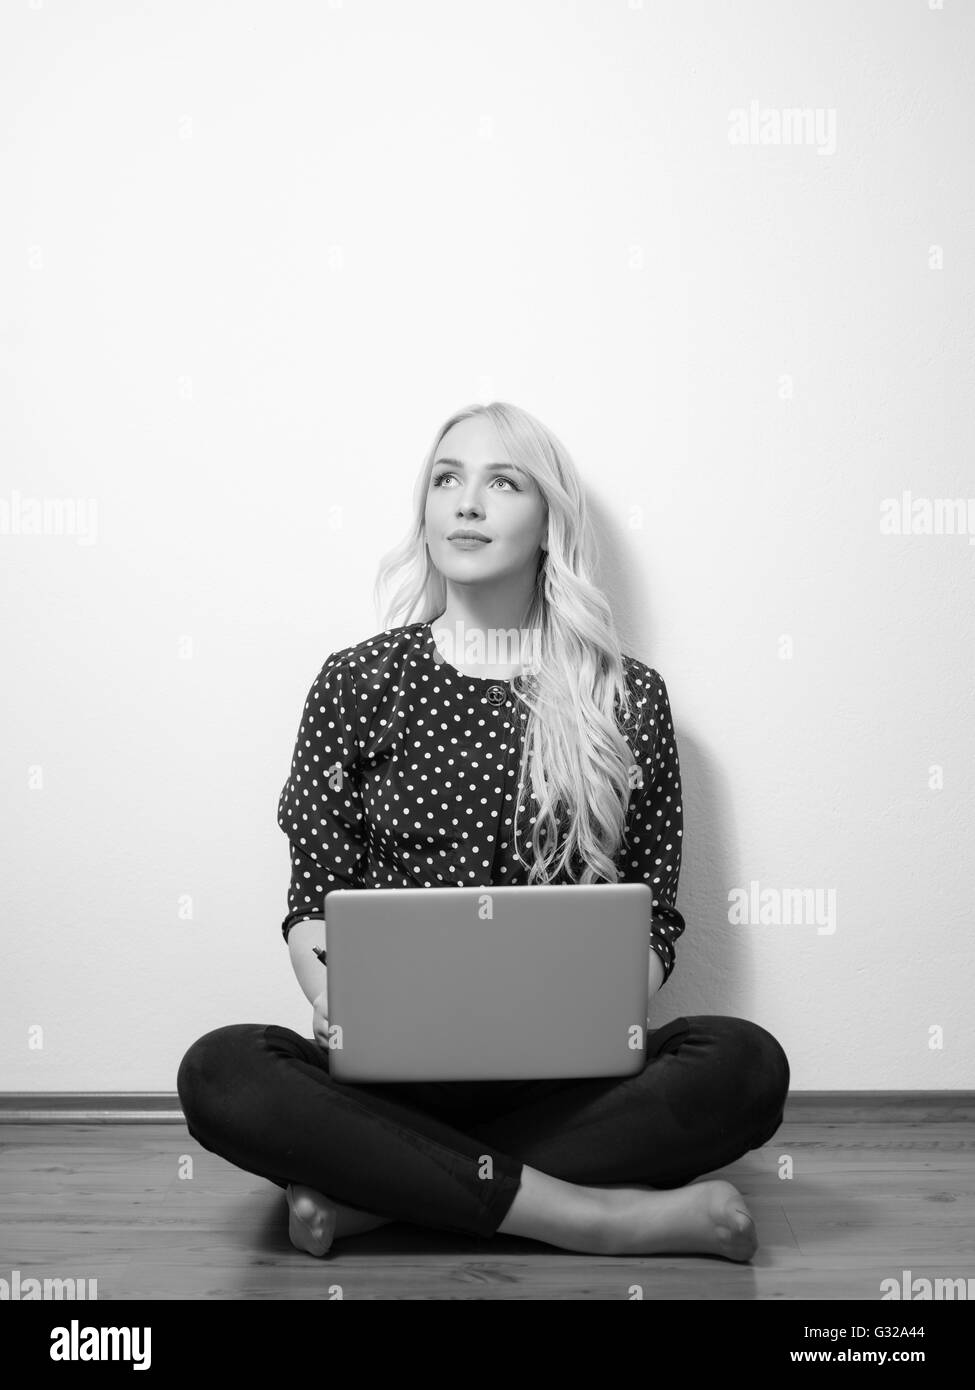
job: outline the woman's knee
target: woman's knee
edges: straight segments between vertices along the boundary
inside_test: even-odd
[[[751,1020],[728,1016],[712,1016],[696,1020],[696,1024],[703,1025],[715,1040],[721,1060],[727,1098],[738,1108],[747,1107],[759,1125],[776,1125],[781,1117],[790,1086],[790,1064],[782,1045],[769,1031]]]
[[[264,1026],[255,1024],[236,1024],[221,1027],[208,1032],[191,1045],[181,1061],[177,1075],[177,1090],[184,1115],[189,1120],[206,1108],[212,1098],[223,1099],[245,1073],[248,1058],[261,1043]]]
[[[737,1048],[741,1048],[738,1057],[738,1068],[743,1090],[750,1098],[758,1119],[774,1124],[780,1120],[790,1086],[790,1067],[787,1055],[778,1040],[766,1029],[751,1020],[734,1019]]]

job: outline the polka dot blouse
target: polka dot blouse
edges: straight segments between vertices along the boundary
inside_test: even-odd
[[[518,779],[528,713],[516,699],[511,681],[465,675],[442,657],[428,622],[398,626],[329,656],[311,688],[304,707],[289,777],[279,798],[278,823],[289,839],[292,871],[283,935],[300,919],[325,919],[324,898],[331,889],[526,884],[529,870],[517,859],[512,826],[517,815],[519,850],[531,862],[531,830],[539,807],[529,787],[527,797]],[[636,710],[628,743],[642,769],[642,785],[632,788],[627,815],[627,838],[615,861],[621,882],[647,882],[653,893],[651,944],[663,963],[666,981],[675,966],[674,943],[685,928],[676,903],[682,844],[681,783],[677,749],[665,683],[658,673],[633,657],[623,655],[626,677]]]

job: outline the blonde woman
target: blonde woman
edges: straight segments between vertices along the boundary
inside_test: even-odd
[[[634,881],[651,885],[653,900],[648,978],[651,997],[670,976],[684,922],[676,906],[683,823],[679,762],[667,691],[659,673],[621,650],[610,604],[593,583],[594,546],[578,471],[559,439],[525,410],[496,401],[460,410],[438,429],[416,484],[412,530],[382,566],[376,592],[398,576],[384,631],[329,656],[309,691],[277,817],[290,845],[292,880],[282,929],[299,984],[312,1006],[312,1039],[281,1026],[245,1024],[217,1028],[192,1045],[180,1065],[177,1085],[189,1131],[202,1146],[287,1191],[290,1236],[297,1248],[320,1257],[337,1240],[395,1220],[478,1236],[515,1234],[569,1250],[610,1255],[698,1253],[747,1262],[758,1246],[754,1224],[740,1191],[722,1178],[701,1179],[767,1142],[780,1126],[791,1073],[780,1043],[758,1024],[734,1016],[679,1016],[648,1034],[644,1069],[634,1076],[513,1082],[340,1084],[329,1075],[325,898],[335,888]],[[502,650],[489,638],[513,631],[528,640]]]

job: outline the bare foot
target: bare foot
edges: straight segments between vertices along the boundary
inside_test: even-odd
[[[334,1239],[366,1231],[389,1223],[390,1219],[378,1216],[345,1206],[307,1186],[292,1183],[287,1190],[289,1213],[289,1237],[297,1248],[319,1257],[327,1253]]]
[[[603,1210],[595,1238],[599,1253],[624,1255],[676,1253],[699,1253],[716,1255],[740,1262],[749,1261],[758,1245],[754,1223],[742,1196],[732,1184],[723,1180],[708,1180],[673,1189],[656,1189],[617,1184],[592,1189],[602,1195]]]

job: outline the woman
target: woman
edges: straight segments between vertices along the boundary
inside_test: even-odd
[[[395,1220],[482,1236],[511,1233],[570,1250],[604,1254],[703,1253],[745,1262],[758,1246],[754,1225],[742,1195],[726,1180],[693,1181],[767,1142],[780,1126],[791,1073],[777,1039],[749,1020],[718,1016],[679,1017],[648,1034],[644,1069],[634,1076],[516,1082],[339,1084],[329,1074],[324,895],[336,888],[554,882],[649,882],[653,892],[649,985],[651,997],[670,976],[684,922],[676,907],[682,828],[680,771],[666,688],[658,673],[621,651],[609,603],[592,583],[593,542],[577,470],[561,443],[522,409],[499,402],[460,410],[439,429],[417,484],[415,527],[383,569],[406,572],[387,615],[425,614],[330,656],[309,692],[277,817],[290,842],[292,876],[284,934],[296,976],[313,1009],[311,1040],[276,1025],[241,1024],[216,1029],[191,1046],[179,1069],[178,1090],[190,1133],[207,1149],[287,1190],[292,1243],[317,1256],[335,1240]],[[465,643],[513,630],[529,634],[531,652],[476,650]]]

